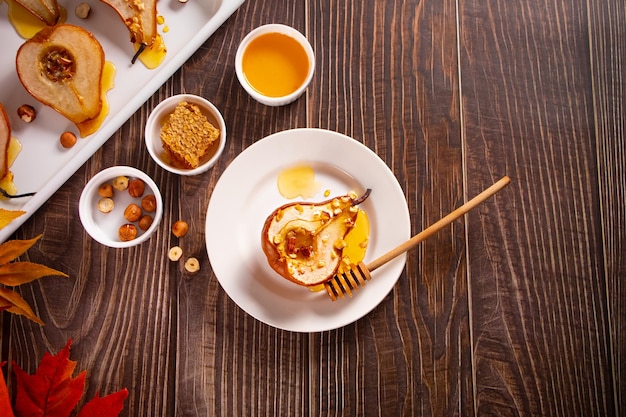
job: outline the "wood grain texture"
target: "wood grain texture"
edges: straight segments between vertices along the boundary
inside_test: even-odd
[[[43,327],[5,313],[1,314],[0,360],[13,360],[32,373],[45,351],[56,352],[72,337],[72,359],[88,372],[85,400],[126,387],[130,392],[121,416],[230,416],[234,415],[329,416],[560,416],[621,415],[625,413],[626,275],[625,118],[626,6],[622,0],[524,0],[513,2],[505,0],[316,0],[248,0],[14,236],[26,239],[43,232],[44,238],[22,258],[68,272],[70,279],[50,277],[17,289],[47,324]],[[393,171],[406,195],[413,233],[419,232],[506,174],[514,181],[507,189],[408,253],[406,267],[391,293],[363,319],[337,330],[311,334],[282,331],[256,321],[226,296],[212,271],[205,248],[205,214],[214,185],[231,161],[247,147],[273,132],[300,127],[319,127],[344,133],[374,150]],[[78,201],[83,185],[102,168],[122,164],[132,165],[148,173],[160,187],[165,203],[163,225],[151,240],[131,250],[107,249],[87,237],[78,220]],[[193,178],[169,175],[151,160],[143,145],[143,128],[150,110],[163,98],[186,92],[202,95],[216,104],[225,118],[229,140],[223,157],[210,172]],[[241,89],[232,66],[239,41],[254,27],[272,22],[289,24],[306,34],[316,52],[316,74],[306,94],[290,106],[271,108],[256,103]],[[168,262],[167,250],[175,244],[202,262],[200,274],[186,275],[181,264]],[[180,218],[190,223],[189,234],[180,240],[169,233],[169,225]]]
[[[466,190],[469,196],[505,172],[512,177],[513,186],[496,198],[496,203],[468,215],[468,275],[470,291],[474,374],[475,406],[478,415],[616,415],[607,319],[608,309],[603,253],[595,134],[588,31],[589,22],[586,2],[519,2],[509,3],[462,1],[460,5],[461,97],[466,173]]]
[[[332,2],[330,10],[344,9],[343,13],[330,13],[330,19],[313,19],[311,36],[318,52],[319,74],[310,93],[309,124],[339,131],[355,138],[371,148],[391,167],[405,192],[411,211],[411,221],[414,234],[454,209],[462,199],[462,170],[456,50],[456,22],[453,2],[386,1],[376,2]],[[319,352],[319,368],[311,371],[321,384],[319,398],[314,397],[313,415],[326,414],[341,409],[348,415],[471,415],[470,345],[463,242],[454,235],[464,229],[459,222],[408,255],[407,270],[400,278],[395,291],[375,310],[357,323],[313,341]],[[326,11],[312,2],[315,17]]]
[[[279,330],[260,323],[245,313],[226,296],[212,273],[208,272],[191,278],[179,276],[177,280],[177,365],[176,385],[176,415],[306,415],[308,408],[308,336]],[[270,134],[281,130],[307,126],[304,117],[305,101],[301,100],[288,107],[270,108],[257,103],[246,94],[236,79],[233,64],[238,44],[249,31],[262,24],[275,22],[288,24],[302,31],[306,31],[304,5],[298,2],[279,1],[275,2],[251,2],[236,12],[225,27],[212,36],[181,70],[182,90],[206,96],[222,110],[228,129],[229,144],[223,164],[212,170],[210,180],[198,178],[198,186],[188,190],[189,199],[201,206],[192,208],[181,205],[181,218],[195,219],[203,229],[210,192],[219,175],[230,161],[249,145]],[[205,246],[204,233],[198,233],[192,244],[201,255],[203,265],[209,266]],[[182,241],[185,251],[190,243],[186,236]],[[196,196],[199,192],[203,194],[199,200]],[[223,219],[234,222],[238,219]]]
[[[600,209],[601,208],[605,275],[608,306],[607,318],[610,326],[610,355],[613,374],[615,410],[622,413],[626,410],[626,387],[623,379],[626,374],[626,347],[624,342],[626,333],[626,284],[626,260],[624,256],[626,252],[626,171],[626,117],[626,80],[622,73],[626,63],[626,5],[622,2],[613,3],[595,2],[591,1],[588,8],[589,14],[589,27],[595,131],[597,143]]]

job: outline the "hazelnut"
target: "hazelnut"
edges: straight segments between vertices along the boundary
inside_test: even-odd
[[[128,185],[128,189],[129,195],[130,195],[135,198],[141,197],[143,194],[145,190],[145,183],[140,179],[136,178],[136,179],[131,180]]]
[[[35,109],[31,105],[25,104],[23,105],[22,105],[17,109],[17,113],[21,120],[25,121],[23,122],[29,123],[33,121],[36,117],[36,113]]]
[[[181,258],[183,253],[182,249],[178,246],[173,246],[168,252],[168,258],[172,261],[177,261]]]
[[[154,219],[151,215],[143,215],[139,220],[138,224],[139,228],[143,230],[144,231],[148,230],[152,224]]]
[[[125,176],[117,176],[113,181],[113,186],[116,190],[121,191],[127,190],[129,182],[129,178]]]
[[[189,257],[186,261],[184,265],[186,271],[190,273],[195,273],[199,271],[200,269],[200,264],[198,259],[194,257]]]
[[[70,148],[74,146],[76,144],[77,138],[75,134],[71,132],[65,131],[67,132],[62,133],[60,137],[60,141],[61,145],[65,148]]]
[[[177,220],[172,226],[172,232],[175,236],[179,238],[184,236],[187,234],[188,230],[188,225],[185,221]]]
[[[102,212],[103,213],[108,213],[112,211],[114,207],[114,202],[111,198],[107,197],[106,197],[99,200],[97,206],[98,210]]]
[[[113,195],[113,188],[111,184],[102,184],[98,189],[98,193],[101,197],[108,198],[112,197]]]
[[[137,234],[137,229],[135,225],[131,224],[124,224],[119,228],[118,232],[118,236],[121,241],[125,242],[130,241],[136,238]]]
[[[141,205],[143,209],[147,212],[154,212],[156,209],[156,198],[154,195],[150,194],[151,195],[146,195],[141,201]]]
[[[89,4],[85,2],[80,2],[75,8],[75,14],[78,18],[82,19],[86,19],[89,15],[91,10],[91,8]]]
[[[142,209],[136,204],[132,203],[128,205],[124,211],[124,218],[129,221],[134,222],[140,219],[142,215]]]

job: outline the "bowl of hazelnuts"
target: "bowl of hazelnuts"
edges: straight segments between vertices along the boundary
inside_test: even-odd
[[[143,172],[135,168],[126,166],[115,166],[106,169],[95,175],[86,185],[81,195],[79,203],[79,215],[84,228],[93,239],[106,246],[118,248],[124,248],[137,245],[145,241],[155,232],[162,217],[163,211],[162,197],[157,186],[151,178]]]

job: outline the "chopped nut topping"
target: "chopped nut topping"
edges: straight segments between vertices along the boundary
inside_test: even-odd
[[[345,248],[347,244],[345,240],[343,239],[337,239],[334,244],[334,247],[339,250],[341,250]]]

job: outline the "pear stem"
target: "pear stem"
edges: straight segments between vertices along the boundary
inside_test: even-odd
[[[354,200],[352,204],[354,206],[356,206],[362,203],[368,198],[371,193],[372,189],[368,188],[363,195]]]
[[[18,198],[34,196],[36,194],[35,192],[19,194],[16,195],[10,194],[5,190],[2,188],[0,188],[0,194],[7,198]]]
[[[142,42],[139,46],[138,50],[136,52],[132,58],[131,60],[131,64],[134,64],[138,58],[141,53],[145,50],[147,46],[146,44]]]

